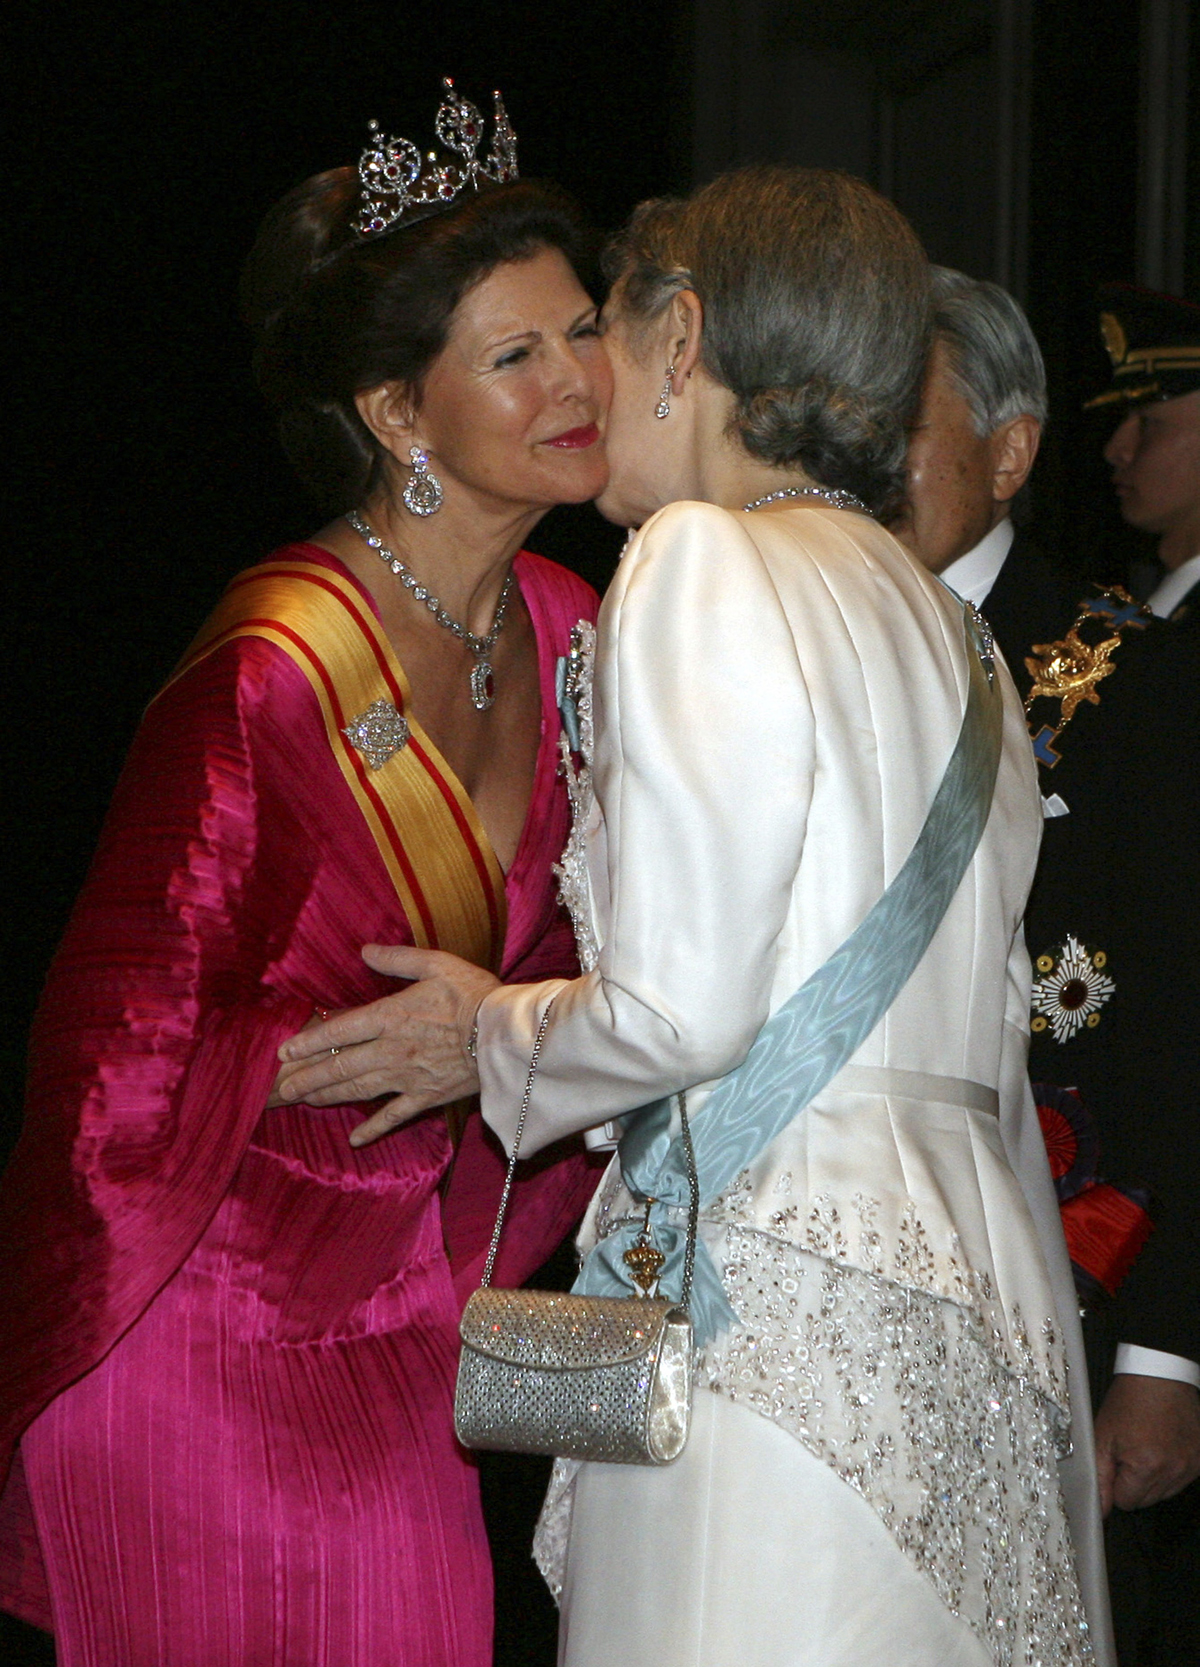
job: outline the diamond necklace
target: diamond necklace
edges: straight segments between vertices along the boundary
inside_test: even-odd
[[[838,489],[829,490],[815,487],[790,487],[772,492],[742,506],[747,513],[774,501],[807,497],[817,498],[837,509],[856,511],[868,515],[872,514],[858,497],[848,492]]]
[[[501,630],[514,579],[511,567],[504,581],[490,629],[486,636],[477,636],[455,620],[432,593],[418,582],[415,576],[402,560],[384,544],[358,512],[351,510],[344,516],[349,525],[384,562],[419,602],[423,602],[439,623],[467,645],[476,658],[469,677],[472,704],[477,711],[484,711],[491,707],[495,698],[495,678],[490,656]]]

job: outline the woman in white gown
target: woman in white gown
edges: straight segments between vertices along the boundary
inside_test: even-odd
[[[424,983],[303,1035],[285,1055],[297,1095],[397,1095],[359,1131],[363,1140],[476,1085],[467,1045],[474,1022],[483,1117],[510,1144],[535,1033],[553,1000],[521,1152],[684,1089],[697,1127],[711,1092],[741,1064],[768,1018],[847,940],[906,863],[955,749],[973,672],[962,608],[874,520],[901,487],[905,436],[927,349],[927,271],[919,246],[898,213],[861,183],[817,170],[752,169],[717,180],[687,201],[643,205],[615,250],[608,339],[616,380],[605,513],[637,526],[602,610],[593,676],[575,668],[585,767],[562,885],[576,922],[585,976],[514,988],[429,951],[371,950],[372,963]],[[931,942],[898,995],[840,1071],[703,1207],[700,1234],[733,1315],[702,1347],[690,1440],[666,1468],[559,1463],[539,1536],[539,1558],[562,1603],[560,1661],[572,1667],[964,1667],[1110,1660],[1086,1406],[1068,1269],[1024,1070],[1030,973],[1020,927],[1042,816],[1019,699],[998,664],[1004,723],[991,815]],[[643,1215],[614,1161],[581,1233],[583,1253]]]

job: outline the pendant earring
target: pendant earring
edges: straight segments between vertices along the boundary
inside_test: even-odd
[[[404,504],[411,514],[422,517],[430,516],[439,510],[443,502],[443,491],[440,481],[429,469],[428,455],[421,447],[414,445],[410,448],[412,472],[402,494]]]
[[[670,397],[672,390],[672,380],[675,374],[676,365],[672,364],[667,368],[664,385],[655,409],[655,417],[661,420],[669,416],[670,412]]]

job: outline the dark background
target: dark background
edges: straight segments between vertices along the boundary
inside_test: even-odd
[[[1076,573],[1120,578],[1139,551],[1115,518],[1098,452],[1112,420],[1081,417],[1080,402],[1105,381],[1092,298],[1098,279],[1140,279],[1189,293],[1198,287],[1196,121],[1189,120],[1186,0],[649,0],[533,4],[531,0],[411,5],[355,0],[324,4],[134,1],[121,5],[44,5],[9,11],[18,36],[7,83],[17,139],[8,169],[10,409],[15,460],[6,639],[15,697],[9,717],[11,982],[4,1031],[5,1120],[15,1130],[25,1026],[139,714],[231,575],[314,523],[289,479],[251,382],[234,297],[239,266],[264,210],[298,179],[358,157],[368,118],[427,143],[443,73],[481,104],[500,85],[519,136],[522,173],[556,177],[610,230],[641,197],[686,188],[725,166],[762,157],[851,167],[897,199],[939,260],[1007,283],[1025,301],[1049,362],[1053,410],[1032,499],[1043,543]],[[588,509],[551,515],[530,542],[603,583],[621,539]],[[1153,143],[1170,151],[1165,231],[1148,210]],[[1166,71],[1147,46],[1154,29],[1168,46]],[[21,1654],[0,1635],[0,1661]]]

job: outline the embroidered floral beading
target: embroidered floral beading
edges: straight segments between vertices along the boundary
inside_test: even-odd
[[[743,1171],[702,1214],[701,1222],[761,1231],[788,1242],[781,1250],[802,1251],[959,1305],[973,1314],[1009,1370],[1031,1381],[1043,1395],[1063,1409],[1069,1405],[1064,1342],[1052,1320],[1043,1320],[1032,1340],[1016,1306],[1002,1313],[989,1271],[971,1266],[955,1233],[931,1235],[914,1201],[905,1202],[893,1231],[880,1231],[881,1201],[860,1191],[842,1208],[824,1192],[798,1202],[783,1202],[791,1191],[791,1175],[785,1170],[775,1179],[771,1191],[779,1206],[750,1226],[753,1185],[750,1171]],[[627,1193],[619,1189],[619,1173],[600,1194],[595,1220],[596,1236],[603,1237],[621,1220],[637,1213]]]
[[[573,709],[578,732],[580,765],[577,770],[572,756],[571,739],[565,730],[559,741],[560,769],[566,781],[572,816],[571,830],[561,863],[552,866],[559,883],[559,899],[571,916],[582,971],[591,972],[599,959],[599,946],[594,932],[586,854],[586,833],[594,802],[592,771],[594,743],[592,696],[596,639],[595,626],[583,619],[573,628],[570,653],[566,662],[564,697]]]
[[[1056,1473],[1056,1458],[1065,1437],[1061,1412],[1026,1376],[1011,1370],[978,1314],[953,1302],[777,1242],[754,1230],[730,1227],[725,1236],[724,1285],[744,1324],[719,1339],[701,1354],[698,1382],[778,1423],[866,1498],[903,1551],[928,1577],[949,1609],[966,1619],[1000,1667],[1081,1667],[1093,1657]],[[558,1479],[558,1537],[563,1535],[562,1501],[571,1477]]]

